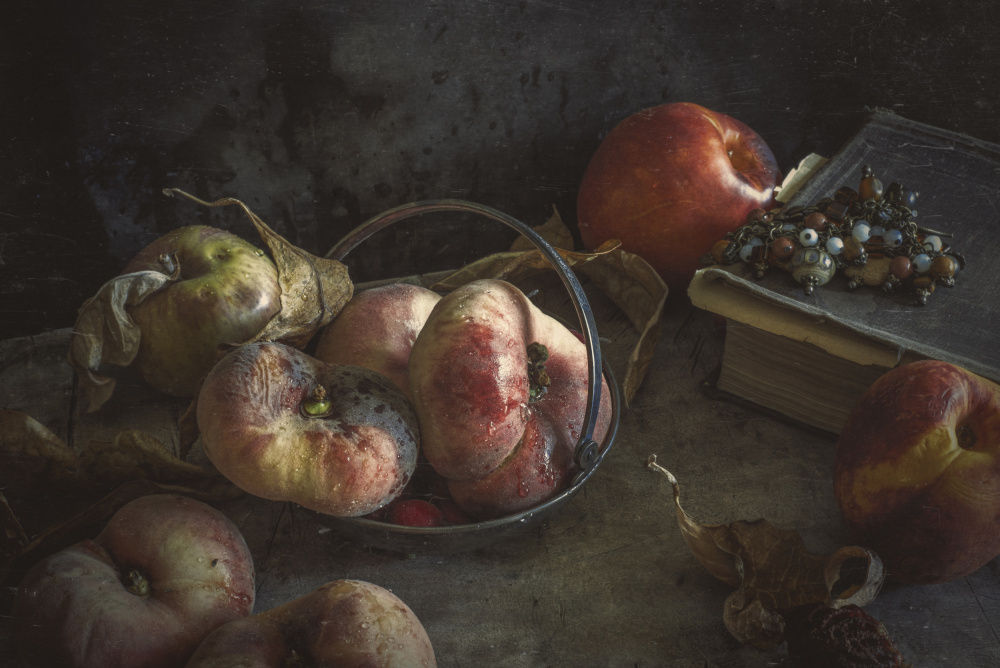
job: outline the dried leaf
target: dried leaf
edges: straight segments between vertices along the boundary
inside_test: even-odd
[[[630,354],[622,381],[622,394],[627,408],[636,394],[647,373],[655,352],[655,348],[660,336],[662,314],[668,294],[667,286],[657,272],[643,259],[636,255],[620,250],[615,250],[581,267],[580,271],[591,279],[594,283],[629,319],[640,335],[637,345]]]
[[[257,335],[244,343],[263,341],[280,341],[299,348],[304,347],[316,333],[336,316],[353,294],[353,285],[345,265],[336,260],[315,256],[295,246],[276,233],[241,201],[233,198],[224,198],[208,203],[176,188],[163,190],[166,196],[180,195],[208,207],[235,205],[241,208],[254,225],[259,235],[269,248],[278,271],[278,279],[281,290],[281,309]]]
[[[678,521],[683,536],[691,551],[715,577],[737,588],[726,600],[723,615],[725,626],[741,642],[763,649],[772,648],[784,640],[785,623],[783,612],[808,603],[820,603],[831,607],[873,600],[885,576],[879,558],[869,551],[854,547],[842,548],[829,557],[808,553],[798,532],[776,528],[765,520],[739,521],[722,525],[704,525],[690,518],[679,503],[679,483],[670,472],[658,465],[654,454],[647,461],[647,467],[665,476],[671,482]]]
[[[156,438],[134,429],[127,429],[118,433],[113,442],[91,441],[80,456],[90,478],[109,487],[120,485],[130,481],[147,479],[167,484],[181,484],[200,487],[218,477],[217,473],[184,461],[176,456]]]
[[[3,477],[3,487],[10,485],[13,479],[26,476],[46,484],[80,483],[86,481],[87,477],[75,452],[45,426],[22,412],[0,408],[0,473]]]
[[[115,380],[98,372],[100,365],[107,363],[119,366],[129,366],[139,350],[140,330],[129,315],[129,309],[142,302],[150,295],[177,279],[177,271],[172,275],[154,271],[143,271],[116,277],[104,283],[95,295],[84,302],[79,310],[70,342],[68,361],[78,374],[80,388],[87,400],[86,412],[95,412],[113,395]]]
[[[557,210],[553,206],[553,212],[547,222],[539,226],[534,227],[533,230],[554,248],[571,248],[573,244],[572,234],[561,218]],[[525,236],[519,235],[512,244],[510,251],[529,251],[536,248],[532,242]]]
[[[472,281],[484,278],[490,278],[514,281],[526,274],[541,270],[554,270],[551,262],[539,249],[529,251],[496,253],[469,264],[432,285],[430,289],[440,292],[449,292]],[[605,254],[612,252],[620,243],[616,241],[606,243],[592,253],[577,252],[554,248],[570,267],[578,266],[593,261]]]

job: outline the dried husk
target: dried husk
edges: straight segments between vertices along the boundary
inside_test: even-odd
[[[681,506],[679,483],[669,471],[658,465],[654,454],[647,461],[647,467],[665,476],[671,484],[678,523],[685,541],[694,555],[713,576],[736,588],[725,600],[723,620],[728,631],[740,641],[761,649],[773,648],[785,639],[785,622],[783,612],[809,603],[819,603],[832,607],[867,604],[874,599],[885,577],[881,562],[875,554],[863,548],[852,546],[841,548],[828,557],[807,552],[799,533],[778,528],[762,519],[714,525],[702,524],[691,518]]]
[[[79,384],[87,403],[85,411],[95,412],[109,400],[115,389],[115,379],[99,372],[101,365],[108,364],[124,367],[131,364],[138,352],[141,333],[129,314],[129,310],[142,302],[150,295],[177,280],[179,268],[172,275],[151,271],[143,271],[116,277],[104,283],[95,295],[81,304],[73,330],[67,360],[77,373]]]

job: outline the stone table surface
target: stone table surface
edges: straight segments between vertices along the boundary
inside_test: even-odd
[[[825,555],[852,542],[834,504],[831,476],[835,437],[792,424],[719,393],[712,384],[724,344],[724,324],[676,298],[665,308],[660,339],[648,375],[621,420],[618,436],[598,470],[569,503],[526,532],[489,547],[459,553],[406,555],[373,548],[348,537],[339,521],[289,504],[244,497],[215,504],[243,530],[258,571],[256,610],[261,612],[337,578],[363,579],[390,589],[413,609],[430,635],[440,666],[609,667],[759,668],[792,665],[784,646],[764,651],[739,643],[722,624],[723,605],[732,588],[711,576],[689,551],[677,526],[669,483],[644,465],[652,454],[679,479],[686,511],[705,524],[764,518],[779,527],[799,531],[809,551]],[[886,585],[866,610],[883,622],[908,661],[923,668],[1000,666],[1000,560],[965,578],[937,586]],[[168,444],[177,444],[176,422],[185,405],[132,392],[89,417],[76,413],[73,378],[64,360],[69,330],[57,330],[39,336],[0,342],[0,407],[26,412],[73,445],[128,427],[146,429]],[[595,306],[606,356],[620,375],[629,346],[630,324],[603,306]],[[9,604],[17,582],[5,582],[0,630],[0,663],[15,668]]]

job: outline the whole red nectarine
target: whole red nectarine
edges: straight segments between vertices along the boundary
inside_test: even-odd
[[[692,103],[681,102],[662,105],[637,112],[624,120],[603,139],[587,167],[579,187],[577,216],[582,240],[589,250],[612,238],[622,241],[622,249],[639,255],[658,271],[672,289],[684,290],[712,243],[744,224],[749,213],[756,208],[768,209],[775,206],[775,188],[781,181],[781,174],[770,148],[756,132],[737,119]]]

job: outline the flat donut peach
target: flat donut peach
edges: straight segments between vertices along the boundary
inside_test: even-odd
[[[291,501],[318,512],[343,517],[364,515],[381,507],[397,496],[414,472],[419,446],[419,429],[416,416],[402,392],[384,375],[363,367],[328,364],[279,342],[243,345],[220,360],[206,378],[198,397],[196,414],[205,453],[221,473],[246,492],[272,500]]]

